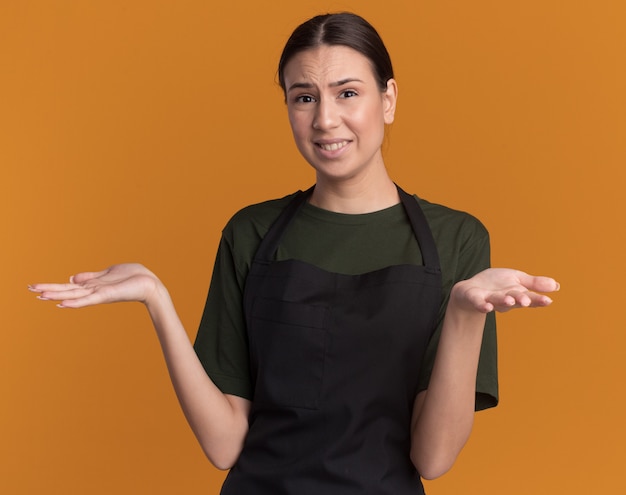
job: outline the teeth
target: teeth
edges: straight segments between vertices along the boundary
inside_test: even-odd
[[[319,146],[323,149],[327,151],[335,151],[342,148],[348,144],[347,140],[342,142],[329,144],[320,144]]]

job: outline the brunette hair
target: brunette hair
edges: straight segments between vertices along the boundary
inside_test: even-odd
[[[390,56],[382,40],[374,27],[361,17],[355,14],[347,12],[326,14],[316,16],[303,23],[293,31],[284,48],[278,66],[278,79],[281,87],[285,93],[284,69],[287,64],[297,53],[324,45],[342,45],[351,48],[365,56],[371,63],[380,90],[385,92],[388,80],[394,77]]]

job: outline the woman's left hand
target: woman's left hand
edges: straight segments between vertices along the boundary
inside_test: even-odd
[[[560,286],[554,279],[547,277],[530,275],[518,270],[501,268],[490,268],[479,273],[470,279],[459,282],[453,287],[450,297],[450,302],[465,310],[473,310],[483,313],[487,313],[492,311],[505,312],[515,308],[534,307],[544,307],[552,304],[552,299],[542,293],[547,293],[558,291]]]

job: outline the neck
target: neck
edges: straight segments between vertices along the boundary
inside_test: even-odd
[[[387,208],[399,203],[399,197],[396,186],[385,171],[383,176],[367,177],[356,180],[333,181],[325,179],[318,174],[314,191],[310,199],[310,204],[323,209],[339,213],[354,214],[370,213]]]

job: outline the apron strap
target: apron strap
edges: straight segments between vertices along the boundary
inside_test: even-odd
[[[422,255],[423,262],[426,270],[435,273],[440,273],[441,271],[437,247],[427,220],[415,197],[407,193],[396,184],[399,195],[411,224]]]
[[[313,186],[304,192],[299,190],[294,197],[281,213],[271,226],[269,230],[263,239],[255,255],[254,261],[262,263],[270,263],[274,260],[276,252],[283,234],[290,223],[311,194],[315,186]]]

